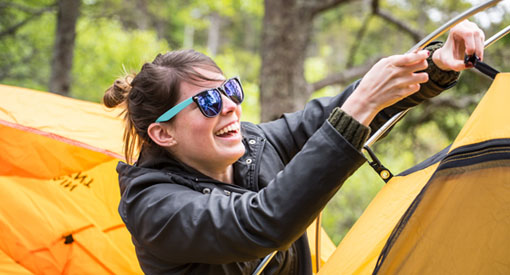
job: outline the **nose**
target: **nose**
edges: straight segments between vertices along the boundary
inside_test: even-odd
[[[222,114],[227,114],[231,112],[234,112],[238,105],[229,98],[222,94]]]

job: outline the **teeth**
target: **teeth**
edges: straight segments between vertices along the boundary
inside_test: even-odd
[[[221,129],[214,134],[216,135],[220,135],[233,131],[238,131],[240,127],[239,123],[235,123]]]

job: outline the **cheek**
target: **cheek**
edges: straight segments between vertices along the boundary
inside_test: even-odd
[[[185,130],[188,134],[189,138],[195,139],[196,140],[200,140],[209,139],[211,134],[212,134],[214,126],[212,119],[210,119],[206,118],[201,115],[202,116],[185,122],[187,123],[182,126],[184,131]]]
[[[240,118],[242,114],[242,106],[240,105],[238,105],[236,109],[236,113],[238,118],[240,119]]]

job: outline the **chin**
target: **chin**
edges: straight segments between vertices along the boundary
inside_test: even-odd
[[[232,164],[233,163],[237,161],[237,160],[243,156],[245,152],[245,148],[241,141],[239,144],[239,145],[230,148],[223,152],[227,153],[227,155],[225,157],[230,159]]]

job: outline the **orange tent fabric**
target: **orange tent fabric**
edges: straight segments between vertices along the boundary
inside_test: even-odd
[[[122,123],[118,118],[118,111],[108,112],[101,105],[67,98],[57,95],[1,85],[0,90],[0,146],[2,153],[0,157],[0,231],[2,235],[0,243],[0,274],[30,273],[43,274],[66,273],[113,274],[132,274],[141,273],[130,237],[116,210],[120,198],[115,167],[121,156]]]

